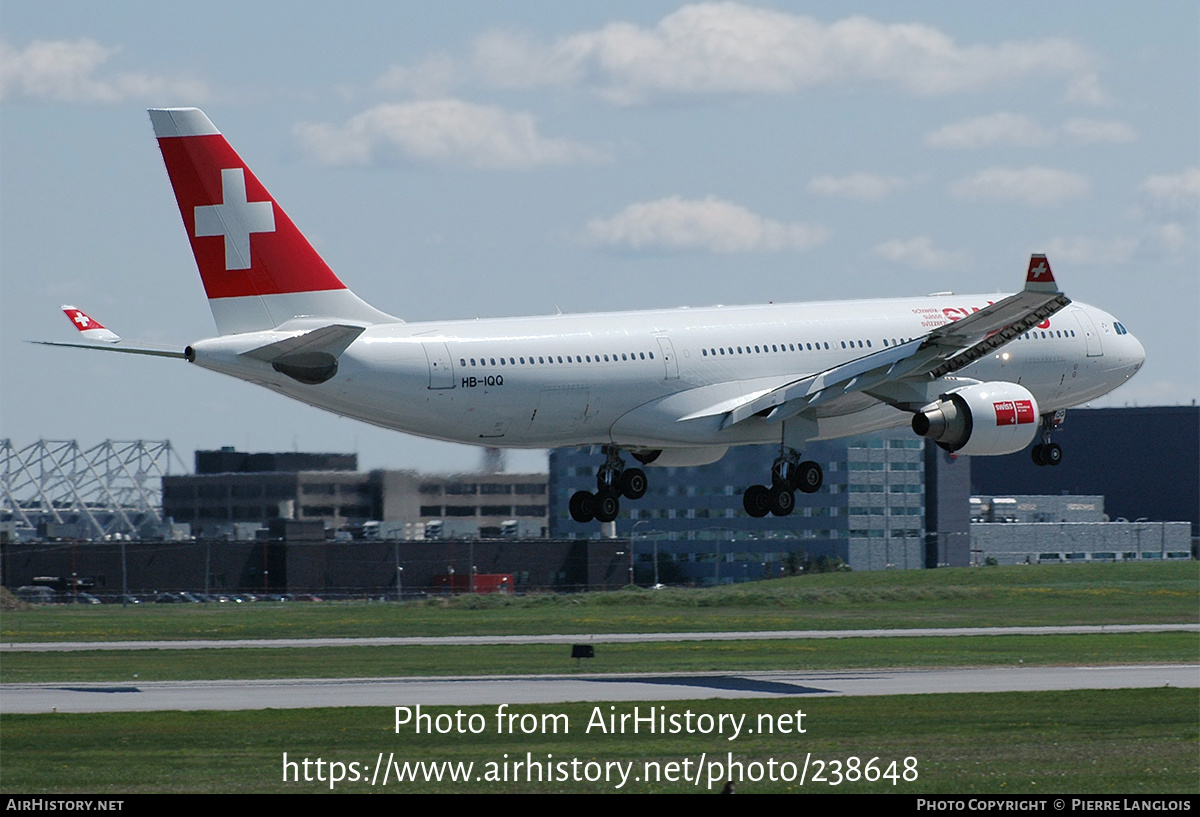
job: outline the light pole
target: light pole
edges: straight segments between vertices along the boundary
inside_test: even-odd
[[[399,562],[399,544],[398,540],[393,544],[394,556],[394,563],[397,574],[397,601],[402,601],[402,568]]]
[[[634,582],[634,568],[633,564],[636,539],[636,534],[637,528],[641,525],[646,524],[648,520],[639,520],[633,524],[630,533],[630,552],[629,583],[631,586]],[[655,582],[657,585],[657,565],[655,565]]]

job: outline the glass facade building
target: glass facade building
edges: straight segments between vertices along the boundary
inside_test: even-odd
[[[657,547],[660,579],[702,584],[726,583],[778,575],[801,561],[834,556],[856,570],[925,567],[926,522],[924,441],[905,430],[810,444],[803,455],[818,462],[824,470],[824,484],[816,494],[797,493],[797,506],[790,516],[753,518],[743,509],[743,493],[749,484],[766,482],[777,445],[734,447],[718,462],[702,467],[646,468],[650,489],[640,501],[623,500],[614,531],[618,537],[632,537],[641,580],[646,569],[653,569]],[[568,499],[577,490],[596,490],[595,473],[603,458],[598,449],[566,449],[550,452],[550,524],[552,537],[585,538],[601,535],[601,523],[575,523],[568,511]],[[637,462],[627,457],[628,468]]]

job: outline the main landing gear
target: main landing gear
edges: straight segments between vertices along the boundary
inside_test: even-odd
[[[820,489],[823,483],[823,473],[819,464],[813,461],[800,461],[800,453],[792,449],[784,449],[774,462],[771,470],[772,486],[752,485],[746,489],[743,500],[744,508],[751,517],[760,518],[770,513],[778,516],[788,516],[795,508],[795,489],[807,493],[814,493]]]
[[[606,446],[602,449],[607,461],[597,471],[597,490],[594,494],[588,491],[579,491],[572,495],[569,501],[569,512],[574,521],[584,523],[592,521],[609,522],[615,520],[619,512],[619,500],[621,496],[635,501],[645,495],[648,485],[646,473],[638,468],[626,468],[618,447]]]
[[[1051,442],[1051,434],[1065,419],[1066,410],[1061,410],[1052,414],[1042,416],[1042,442],[1035,444],[1031,450],[1031,459],[1037,466],[1056,466],[1061,463],[1063,456],[1062,448],[1058,444]]]

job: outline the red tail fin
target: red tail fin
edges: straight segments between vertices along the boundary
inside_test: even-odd
[[[349,292],[204,113],[194,108],[150,110],[151,119],[214,317],[222,334],[271,328],[299,315],[336,317],[371,323],[396,320],[373,309]]]
[[[1055,292],[1059,291],[1045,254],[1033,254],[1030,259],[1027,274],[1026,283],[1024,289],[1028,291],[1043,292]]]

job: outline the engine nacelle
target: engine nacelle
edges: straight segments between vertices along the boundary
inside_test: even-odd
[[[1040,411],[1036,399],[1028,390],[1017,384],[1002,382],[986,382],[953,390],[915,414],[912,423],[913,432],[935,442],[946,451],[967,455],[1002,455],[1020,451],[1028,445],[1037,434]]]

